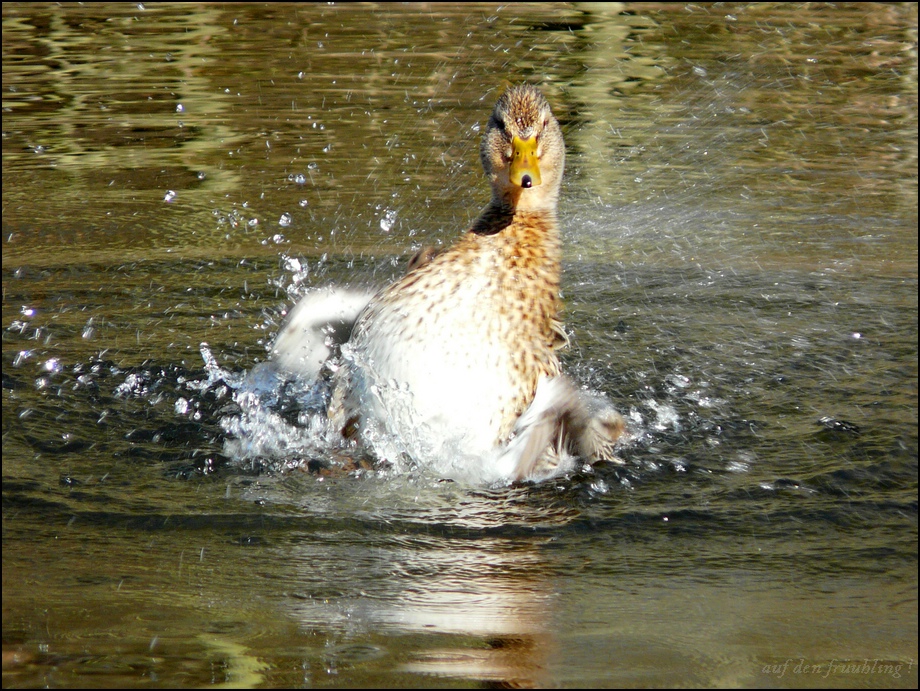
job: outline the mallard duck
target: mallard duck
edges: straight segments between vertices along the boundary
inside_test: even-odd
[[[481,161],[492,188],[491,202],[457,243],[443,252],[423,251],[410,261],[408,273],[373,296],[346,292],[339,304],[331,297],[306,296],[276,340],[272,356],[286,368],[314,378],[336,342],[345,342],[333,379],[328,419],[344,435],[361,439],[381,459],[405,454],[418,463],[444,467],[446,457],[455,465],[473,457],[489,459],[496,477],[510,481],[540,480],[568,469],[562,460],[574,454],[592,460],[612,457],[612,446],[623,430],[623,420],[604,400],[581,393],[562,373],[556,350],[568,340],[559,320],[561,242],[556,213],[565,160],[564,137],[547,101],[535,86],[512,86],[499,98],[489,119],[480,150]]]

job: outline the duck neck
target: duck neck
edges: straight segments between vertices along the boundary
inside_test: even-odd
[[[492,247],[503,259],[503,264],[525,282],[532,278],[552,294],[558,294],[561,269],[561,241],[555,209],[525,210],[497,204],[493,202],[483,212],[471,228],[470,234],[478,239],[477,243]]]
[[[532,209],[524,208],[494,197],[472,226],[471,232],[477,235],[495,235],[504,231],[511,226],[526,227],[530,225],[543,229],[549,236],[549,240],[558,241],[558,228],[555,205],[547,207]]]
[[[499,181],[493,181],[491,205],[507,207],[521,211],[547,211],[555,214],[560,190],[558,180],[544,180],[544,184],[525,189],[515,185],[503,184]]]

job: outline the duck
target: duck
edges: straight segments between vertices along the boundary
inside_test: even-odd
[[[582,391],[562,371],[558,353],[569,341],[560,317],[561,241],[557,210],[565,162],[563,132],[546,98],[536,86],[525,84],[509,87],[497,101],[488,120],[480,149],[480,160],[491,187],[491,199],[472,226],[447,250],[423,249],[412,258],[404,275],[376,293],[331,288],[306,295],[291,313],[270,350],[277,367],[310,379],[330,373],[327,419],[332,430],[367,447],[377,459],[393,462],[407,457],[413,464],[449,470],[468,463],[487,468],[486,477],[508,483],[539,482],[572,470],[575,459],[616,461],[613,447],[626,428],[623,418],[604,397]]]

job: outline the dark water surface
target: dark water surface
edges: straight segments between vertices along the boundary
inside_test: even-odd
[[[597,5],[5,5],[3,9],[3,686],[454,686],[461,685],[886,687],[917,686],[917,4]],[[277,471],[240,462],[227,452],[225,426],[236,410],[227,387],[201,359],[203,342],[225,373],[241,373],[260,361],[294,295],[327,282],[379,285],[398,274],[415,248],[452,242],[488,200],[477,148],[489,109],[508,82],[539,83],[563,124],[569,156],[563,195],[566,321],[574,336],[565,364],[579,382],[608,395],[628,417],[633,436],[619,451],[625,463],[534,487],[477,489],[413,474],[319,475],[299,466]]]

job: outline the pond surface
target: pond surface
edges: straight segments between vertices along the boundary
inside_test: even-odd
[[[644,686],[917,687],[917,5],[362,5],[5,5],[3,9],[3,686]],[[565,319],[573,338],[564,366],[580,384],[607,395],[627,417],[632,435],[618,450],[625,466],[600,466],[539,486],[476,489],[415,473],[319,474],[305,453],[281,464],[244,462],[230,452],[228,424],[239,412],[225,383],[260,362],[290,303],[307,289],[332,282],[375,287],[395,277],[418,247],[452,243],[489,197],[478,160],[478,141],[494,100],[509,83],[538,83],[563,125],[569,155],[562,201]]]

